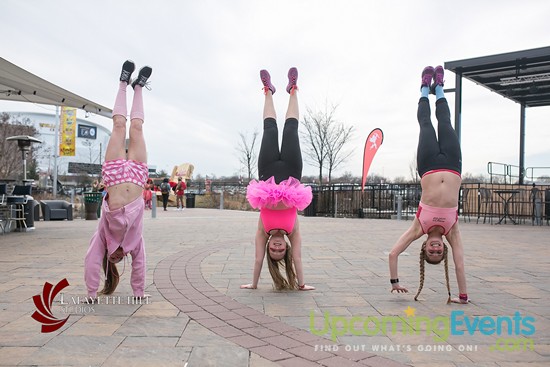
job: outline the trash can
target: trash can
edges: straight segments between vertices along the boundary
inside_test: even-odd
[[[37,201],[32,199],[28,199],[26,204],[24,206],[25,218],[25,222],[28,230],[29,229],[34,229],[35,211],[36,206],[37,207],[38,203]]]
[[[312,196],[312,200],[310,204],[304,209],[304,216],[308,216],[308,217],[312,216],[316,216],[316,210],[317,206],[318,194],[316,193],[315,192]]]
[[[85,211],[85,220],[98,220],[98,211],[100,204],[102,200],[102,192],[83,192],[84,197]]]
[[[186,194],[186,208],[195,208],[195,194],[194,194],[188,193],[190,194]]]

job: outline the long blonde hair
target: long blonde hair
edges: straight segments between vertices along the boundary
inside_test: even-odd
[[[298,289],[298,286],[293,262],[292,249],[288,242],[285,239],[286,247],[286,251],[284,257],[279,260],[273,260],[269,254],[269,238],[266,244],[267,262],[269,271],[273,280],[275,288],[278,290],[294,290]],[[281,273],[281,267],[283,267],[286,274],[286,279]]]
[[[113,293],[119,284],[120,276],[116,265],[108,260],[108,253],[106,250],[103,261],[103,269],[105,273],[105,281],[103,289],[98,293],[104,295],[109,295]]]
[[[429,259],[425,252],[427,240],[422,245],[420,252],[420,282],[419,287],[414,299],[416,301],[423,288],[425,276],[425,262],[436,265],[440,263],[443,259],[444,263],[444,269],[445,273],[446,285],[448,293],[448,298],[447,303],[451,303],[451,295],[449,278],[448,263],[448,249],[447,245],[443,242],[444,248],[442,259],[434,261]]]

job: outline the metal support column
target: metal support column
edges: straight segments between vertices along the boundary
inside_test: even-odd
[[[462,105],[461,107],[462,99],[462,74],[463,73],[459,72],[455,74],[455,130],[458,137],[459,143],[461,142],[461,115]]]
[[[526,110],[525,105],[522,102],[520,110],[520,140],[519,163],[519,184],[522,185],[524,184],[525,160],[525,114]]]

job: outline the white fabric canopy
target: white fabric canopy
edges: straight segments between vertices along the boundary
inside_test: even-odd
[[[66,106],[80,109],[109,118],[112,116],[112,110],[103,106],[86,99],[53,84],[11,63],[3,58],[0,58],[0,99],[2,100],[27,102],[59,106]]]

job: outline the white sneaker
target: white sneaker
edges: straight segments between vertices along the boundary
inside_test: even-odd
[[[184,206],[181,210],[182,210],[182,211],[186,209]]]

